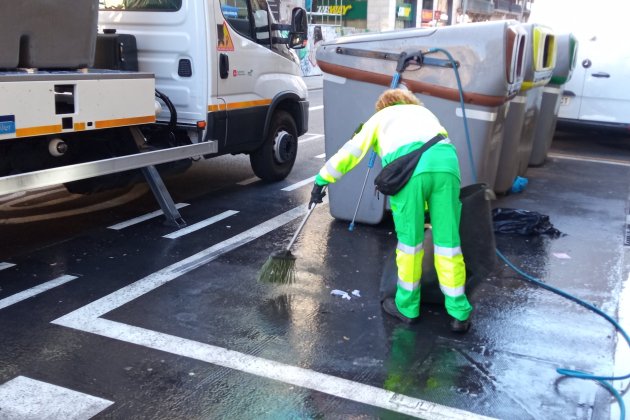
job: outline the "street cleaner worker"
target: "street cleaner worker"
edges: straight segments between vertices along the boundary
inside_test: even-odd
[[[410,324],[418,321],[420,313],[420,284],[422,269],[425,203],[428,207],[433,233],[435,266],[441,290],[445,298],[445,307],[451,318],[450,327],[453,332],[466,332],[469,328],[472,308],[465,294],[466,269],[460,245],[459,226],[461,210],[459,164],[455,148],[450,142],[445,129],[434,114],[424,107],[412,93],[403,89],[388,89],[376,101],[376,112],[335,155],[330,158],[318,173],[312,193],[309,208],[316,203],[321,203],[325,194],[324,186],[337,181],[359,163],[372,148],[379,155],[384,169],[397,158],[407,155],[423,146],[428,141],[437,142],[422,154],[420,161],[410,172],[411,178],[398,192],[390,196],[390,203],[398,241],[396,252],[398,279],[395,298],[387,298],[382,302],[383,310],[388,314]]]

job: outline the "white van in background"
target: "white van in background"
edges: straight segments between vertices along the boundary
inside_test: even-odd
[[[564,86],[564,90],[558,115],[558,128],[570,128],[579,127],[609,129],[630,133],[630,50],[628,43],[630,31],[618,27],[613,29],[594,31],[592,35],[581,36],[577,34],[579,44],[576,67],[570,80]]]
[[[529,21],[546,25],[558,33],[571,33],[576,36],[579,45],[576,65],[571,78],[563,87],[564,91],[558,114],[557,128],[591,128],[610,129],[630,133],[630,48],[627,43],[630,38],[630,27],[626,19],[630,14],[630,2],[626,0],[600,0],[597,4],[597,13],[593,9],[593,2],[589,0],[546,0],[533,3]]]

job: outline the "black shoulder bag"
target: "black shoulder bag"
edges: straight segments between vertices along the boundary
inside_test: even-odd
[[[400,191],[409,180],[414,172],[422,154],[430,147],[441,140],[446,138],[443,134],[439,134],[434,137],[425,143],[418,149],[394,160],[384,167],[374,181],[376,190],[385,195],[394,195]]]

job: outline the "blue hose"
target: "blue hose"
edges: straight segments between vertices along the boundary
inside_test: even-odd
[[[624,338],[630,347],[630,338],[624,329],[610,316],[595,306],[580,299],[562,290],[546,284],[521,270],[506,258],[497,248],[496,253],[509,267],[529,282],[554,293],[571,301],[593,312],[602,317],[614,326],[614,327]],[[626,416],[625,408],[625,404],[621,395],[608,381],[617,380],[624,380],[630,378],[630,373],[620,376],[613,376],[595,375],[584,372],[561,368],[556,369],[558,374],[574,378],[592,380],[597,382],[610,392],[618,402],[620,410],[620,419],[625,420]],[[458,87],[468,149],[470,162],[472,170],[474,183],[476,181],[476,172],[472,153],[472,149],[466,115],[463,94],[463,90],[457,67],[457,64],[449,52],[440,48],[427,49],[427,54],[438,52],[445,54],[448,58],[454,70]]]

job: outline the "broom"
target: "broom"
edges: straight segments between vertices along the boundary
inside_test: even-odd
[[[271,283],[286,285],[291,284],[295,282],[295,264],[296,258],[292,253],[290,249],[316,206],[316,203],[307,212],[286,248],[272,253],[265,263],[262,267],[258,275],[258,282]]]

